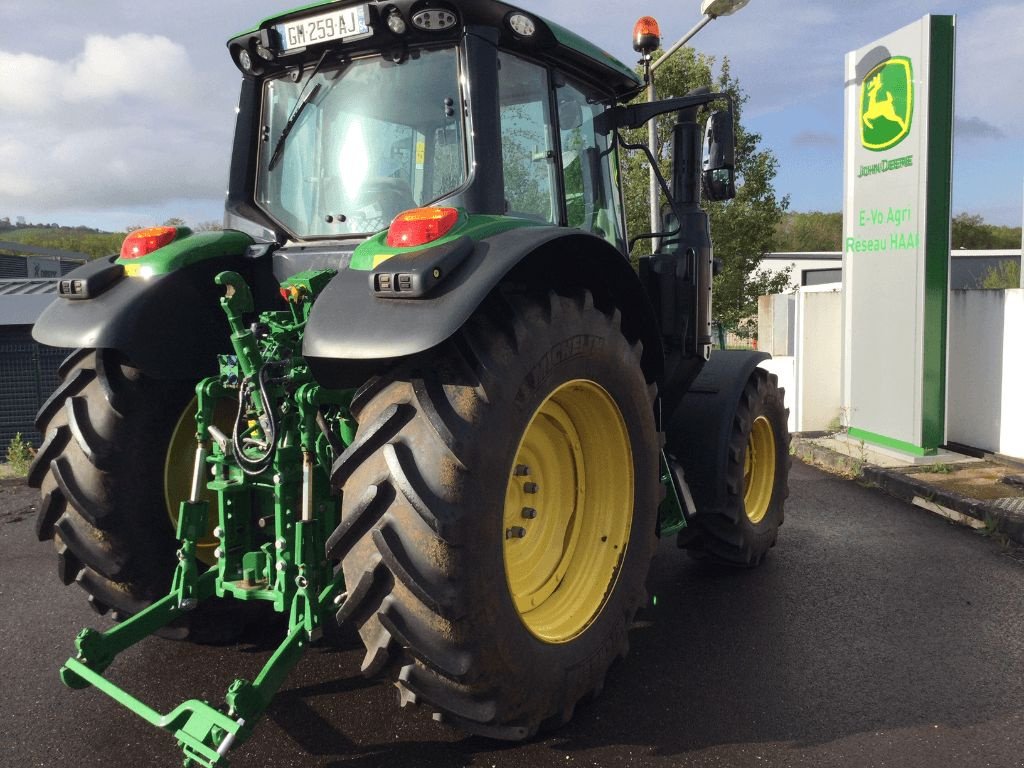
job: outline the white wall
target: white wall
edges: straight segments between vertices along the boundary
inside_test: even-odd
[[[774,356],[793,356],[795,345],[795,317],[796,293],[790,294],[779,294],[758,297],[758,348]]]
[[[806,270],[835,269],[842,269],[842,252],[813,252],[801,253],[777,252],[766,254],[759,267],[774,275],[788,268],[790,272],[790,289],[797,288],[803,284],[802,272]]]
[[[1003,260],[1021,262],[1021,249],[960,249],[952,250],[950,263],[951,285],[956,288],[974,288],[978,278],[984,273],[986,267]],[[774,275],[790,268],[790,290],[803,285],[802,273],[807,270],[838,269],[842,267],[842,251],[822,251],[818,252],[775,252],[766,254],[759,267]]]
[[[827,429],[840,414],[841,392],[842,331],[841,326],[842,295],[839,290],[822,287],[821,289],[805,288],[799,292],[797,301],[796,366],[799,397],[798,431],[822,431]]]
[[[1024,289],[997,290],[951,291],[949,307],[949,352],[947,362],[947,403],[946,440],[1018,458],[1024,458]]]
[[[785,390],[784,395],[785,404],[789,411],[788,422],[788,428],[791,433],[797,432],[797,411],[796,402],[797,394],[795,370],[796,357],[792,356],[775,356],[770,359],[760,363],[759,367],[777,376],[779,387]]]
[[[786,404],[790,411],[789,428],[795,432],[823,431],[829,428],[840,413],[841,319],[841,294],[837,287],[804,287],[796,293],[761,298],[759,302],[759,347],[775,355],[772,360],[762,364],[763,368],[778,376],[780,386],[786,387]]]
[[[949,293],[949,345],[947,371],[946,440],[1024,460],[1024,289],[1004,290],[960,290]],[[786,392],[786,401],[790,411],[789,428],[793,432],[822,431],[832,425],[841,408],[841,294],[835,289],[811,288],[761,301],[759,338],[780,339],[791,333],[795,342],[794,355],[776,354],[788,351],[782,343],[775,346],[776,357],[761,366],[777,375]],[[795,302],[795,311],[781,310],[787,302]],[[794,330],[787,329],[787,323],[795,324]]]

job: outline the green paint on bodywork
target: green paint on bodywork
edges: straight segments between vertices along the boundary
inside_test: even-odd
[[[682,503],[673,481],[667,458],[663,450],[661,456],[661,482],[666,488],[666,494],[659,508],[659,535],[664,538],[677,534],[687,526]]]
[[[173,242],[143,257],[131,259],[119,258],[116,263],[124,265],[128,276],[149,276],[166,274],[186,266],[217,257],[242,254],[254,241],[249,235],[233,230],[193,233],[188,228],[178,227],[179,235]]]
[[[545,20],[557,40],[560,44],[577,52],[593,60],[603,66],[615,70],[624,76],[629,78],[635,82],[638,88],[644,83],[633,70],[614,57],[582,37],[555,23]]]
[[[353,253],[350,268],[359,271],[369,271],[386,259],[399,254],[412,253],[445,244],[466,236],[477,241],[517,228],[532,226],[543,226],[541,222],[509,216],[477,214],[471,215],[459,208],[459,219],[455,226],[443,237],[424,245],[412,247],[391,247],[386,244],[387,231],[380,232],[359,245]]]
[[[848,436],[865,442],[874,444],[882,447],[894,449],[911,455],[920,456],[935,455],[936,448],[923,448],[914,444],[857,428],[851,427],[848,431]]]
[[[345,591],[343,575],[325,555],[325,542],[340,522],[340,510],[329,479],[335,456],[354,440],[355,424],[349,412],[353,390],[327,390],[316,383],[300,351],[311,304],[336,273],[332,270],[310,270],[293,275],[281,285],[289,296],[286,310],[261,312],[258,324],[247,326],[242,318],[254,310],[251,291],[238,273],[221,272],[215,280],[227,290],[222,302],[232,333],[233,355],[219,356],[220,373],[197,384],[195,479],[213,475],[206,487],[217,494],[217,564],[201,575],[196,560],[197,543],[210,525],[207,500],[181,501],[177,531],[180,542],[170,593],[107,631],[84,629],[76,638],[76,654],[60,669],[61,680],[71,688],[94,687],[148,722],[173,734],[181,749],[186,767],[227,768],[227,754],[249,737],[274,696],[309,645],[322,635],[324,623],[334,614]],[[163,714],[102,676],[119,654],[214,596],[266,601],[289,619],[287,635],[253,680],[235,679],[219,708],[194,698]],[[216,401],[238,402],[239,411],[229,437],[212,430]]]

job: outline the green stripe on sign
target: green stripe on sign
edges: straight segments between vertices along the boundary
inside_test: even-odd
[[[955,34],[955,17],[932,15],[930,19],[930,45],[928,118],[929,132],[928,139],[925,246],[924,324],[922,386],[922,446],[931,452],[944,442],[946,377],[948,278],[950,250],[951,181]]]
[[[851,427],[847,432],[848,436],[869,443],[883,447],[893,449],[916,456],[934,455],[937,451],[935,447],[925,448],[914,444],[861,429]]]

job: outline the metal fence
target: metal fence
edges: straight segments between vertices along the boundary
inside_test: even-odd
[[[712,337],[714,347],[718,349],[734,349],[757,350],[757,334],[741,333],[734,327],[724,326],[716,322],[712,322]]]
[[[45,400],[56,388],[58,381],[57,368],[71,350],[46,347],[33,342],[28,327],[16,328],[0,328],[0,461],[5,461],[7,447],[16,434],[20,433],[25,441],[38,448],[42,440],[33,423],[37,412]]]

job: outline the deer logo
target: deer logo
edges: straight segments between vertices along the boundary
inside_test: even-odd
[[[869,129],[874,128],[872,120],[882,117],[898,124],[901,130],[905,130],[906,126],[905,121],[897,115],[893,106],[893,95],[891,91],[886,92],[884,101],[878,98],[878,94],[882,87],[881,75],[876,75],[868,86],[868,93],[869,105],[860,118]]]
[[[863,80],[860,110],[860,129],[862,145],[869,150],[878,151],[889,149],[902,141],[910,131],[913,102],[913,87],[911,61],[905,57],[892,57],[871,70]]]

